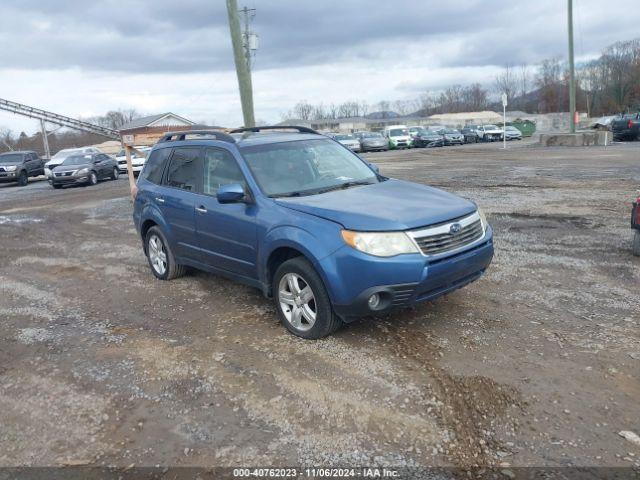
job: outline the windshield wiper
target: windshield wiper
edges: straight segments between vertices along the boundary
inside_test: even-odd
[[[369,181],[348,181],[350,182],[345,182],[334,186],[319,190],[317,193],[319,194],[324,193],[331,191],[345,189],[355,186],[368,185],[374,184]]]
[[[280,198],[295,197],[299,197],[304,195],[308,195],[304,192],[298,191],[294,191],[288,193],[271,195],[270,197],[273,198]]]

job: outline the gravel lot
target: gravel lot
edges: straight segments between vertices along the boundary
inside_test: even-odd
[[[80,464],[229,466],[266,465],[359,465],[640,466],[640,448],[617,434],[624,429],[640,433],[640,259],[631,256],[630,203],[640,183],[640,143],[588,149],[538,148],[524,141],[502,151],[496,143],[365,155],[390,176],[431,184],[476,200],[485,210],[495,230],[496,256],[488,274],[481,280],[440,300],[382,318],[361,320],[323,341],[309,342],[291,336],[278,324],[273,306],[256,291],[216,276],[197,272],[170,283],[154,280],[132,225],[127,179],[55,191],[41,180],[24,188],[0,185],[0,466]]]

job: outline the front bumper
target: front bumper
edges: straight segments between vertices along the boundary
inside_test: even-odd
[[[488,227],[484,236],[465,250],[450,255],[430,258],[418,253],[387,258],[376,257],[368,255],[346,246],[321,261],[321,268],[326,276],[326,283],[329,288],[335,312],[347,322],[362,316],[384,314],[395,308],[407,307],[436,298],[466,285],[480,278],[492,261],[494,250],[492,228]],[[381,297],[380,306],[375,310],[371,310],[368,305],[368,300],[375,292]]]
[[[16,175],[16,172],[0,172],[0,183],[5,183],[14,182],[18,179]]]
[[[127,166],[126,161],[124,162],[118,162],[118,168],[120,173],[127,173]],[[140,165],[133,164],[132,167],[133,173],[137,173],[141,172],[144,167],[144,164],[138,164]]]
[[[374,150],[387,149],[389,145],[385,142],[381,142],[381,143],[372,144],[364,143],[362,145],[362,149],[363,151],[370,150]]]
[[[89,179],[89,174],[75,175],[69,175],[57,176],[54,174],[49,178],[49,182],[53,185],[70,185],[83,184],[88,183]]]

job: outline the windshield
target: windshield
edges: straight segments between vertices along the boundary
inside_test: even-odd
[[[52,159],[63,159],[71,155],[82,153],[79,151],[81,150],[69,149],[66,150],[62,150],[53,155]]]
[[[484,128],[486,130],[500,130],[498,129],[500,128],[495,125],[485,125]]]
[[[391,129],[389,134],[391,137],[402,136],[407,136],[408,134],[408,130],[406,129]]]
[[[368,133],[363,133],[361,134],[362,138],[382,138],[382,135],[378,133],[372,132],[366,132]]]
[[[63,161],[62,165],[81,165],[89,163],[91,160],[91,155],[72,155],[68,157]]]
[[[339,134],[334,136],[334,139],[339,140],[337,141],[344,140],[354,140],[354,137],[350,135],[347,135]]]
[[[0,164],[18,164],[22,163],[23,154],[6,154],[4,155],[0,155]]]
[[[302,140],[298,141],[258,145],[241,148],[242,153],[258,184],[266,195],[275,197],[280,196],[308,195],[343,186],[349,182],[375,183],[379,181],[375,173],[357,156],[343,147],[330,140]]]
[[[459,134],[459,131],[454,129],[446,129],[445,132],[447,134]]]

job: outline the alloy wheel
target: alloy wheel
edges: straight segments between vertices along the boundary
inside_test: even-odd
[[[167,270],[167,257],[165,249],[163,244],[160,238],[156,235],[152,235],[149,239],[148,246],[148,254],[150,262],[153,268],[158,275],[164,275]]]
[[[317,309],[315,296],[309,284],[305,281],[303,277],[295,273],[287,273],[281,279],[279,283],[278,296],[280,307],[287,321],[296,329],[302,331],[306,331],[311,329],[315,323],[317,314]]]

